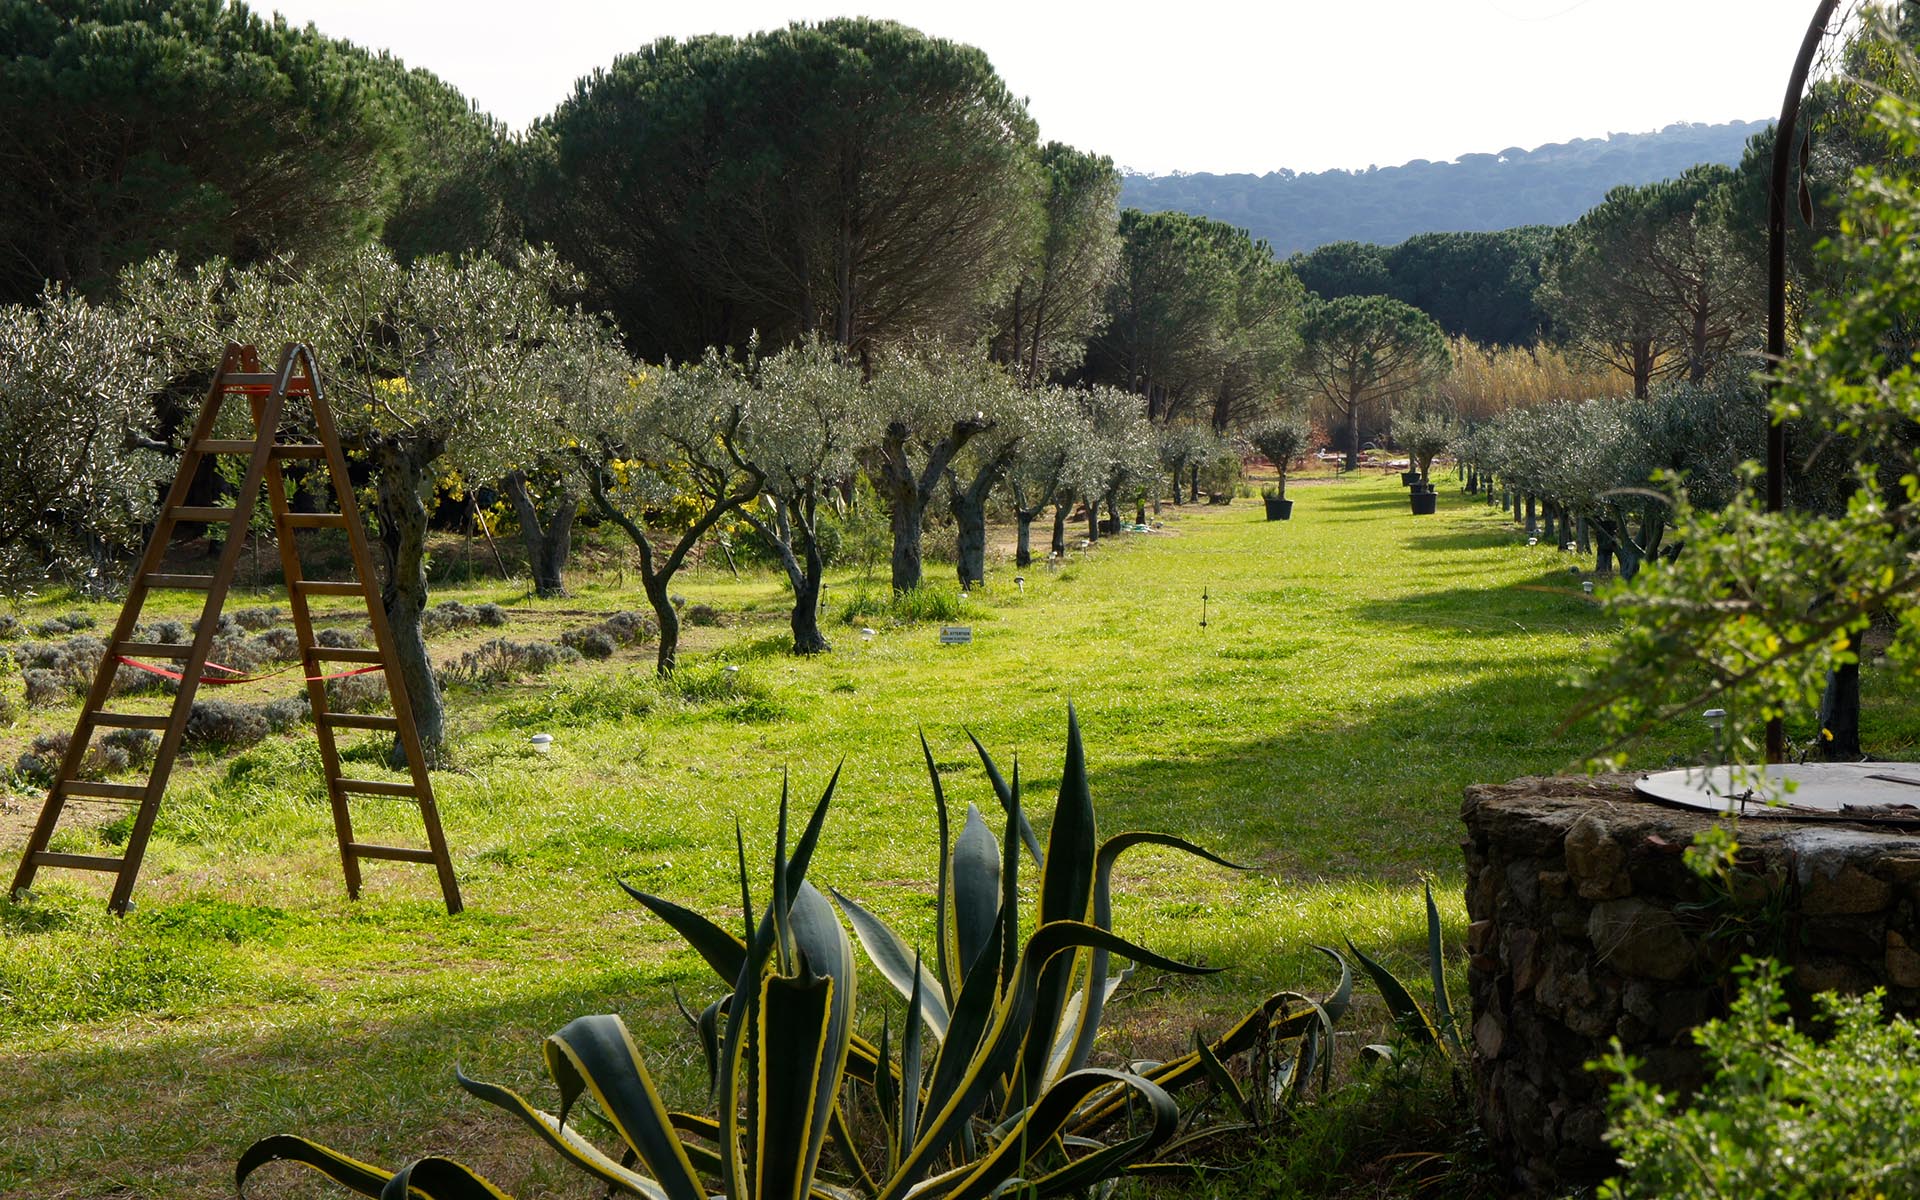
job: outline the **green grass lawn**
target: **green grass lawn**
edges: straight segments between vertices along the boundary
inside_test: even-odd
[[[733,838],[738,819],[762,889],[783,771],[809,801],[843,759],[842,783],[812,877],[852,895],[924,944],[932,922],[935,827],[916,731],[925,730],[954,806],[993,801],[964,733],[971,729],[1007,768],[1016,755],[1041,837],[1061,759],[1068,702],[1078,707],[1103,832],[1147,826],[1185,835],[1253,868],[1237,873],[1150,848],[1122,860],[1116,929],[1165,953],[1233,968],[1201,982],[1137,976],[1111,1008],[1109,1056],[1159,1056],[1280,987],[1323,992],[1333,981],[1311,944],[1352,940],[1416,972],[1424,933],[1419,881],[1434,876],[1454,936],[1461,918],[1458,804],[1467,783],[1570,768],[1600,740],[1592,727],[1560,728],[1573,696],[1560,682],[1608,626],[1554,549],[1527,546],[1499,511],[1450,493],[1436,518],[1413,519],[1394,477],[1296,483],[1293,520],[1267,524],[1257,503],[1168,510],[1164,533],[1113,538],[1056,570],[1031,568],[1022,594],[1007,563],[966,603],[974,644],[942,647],[931,625],[828,626],[835,653],[808,661],[785,655],[783,596],[771,576],[689,575],[676,589],[733,617],[729,628],[692,630],[680,687],[654,685],[649,646],[522,684],[448,695],[458,767],[434,779],[469,909],[454,919],[441,913],[430,868],[374,862],[361,901],[345,900],[310,728],[177,771],[127,920],[103,915],[104,880],[46,871],[34,902],[0,909],[0,1195],[31,1196],[228,1196],[239,1149],[269,1132],[302,1132],[379,1163],[440,1151],[472,1162],[518,1197],[595,1194],[525,1132],[453,1086],[453,1067],[541,1094],[538,1039],[583,1012],[622,1012],[678,1102],[697,1107],[704,1089],[697,1048],[672,1008],[675,988],[695,1009],[720,991],[704,964],[614,886],[620,878],[719,916],[737,907]],[[605,579],[583,581],[572,600],[531,604],[500,583],[445,594],[514,603],[513,637],[538,636],[641,601]],[[418,842],[417,814],[378,799],[359,806],[366,839]],[[0,841],[0,867],[11,872],[38,795],[16,795]],[[1678,729],[1636,752],[1654,764],[1704,751],[1704,730]],[[289,1167],[260,1174],[263,1195],[324,1195]],[[71,723],[64,710],[0,735],[8,763],[32,734]],[[64,834],[68,846],[100,852],[110,827]],[[834,578],[829,610],[859,584]],[[533,732],[553,734],[551,754],[531,750]],[[52,597],[31,616],[74,607]]]

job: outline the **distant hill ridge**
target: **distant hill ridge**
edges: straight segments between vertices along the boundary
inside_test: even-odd
[[[1769,120],[1718,124],[1679,123],[1651,133],[1621,134],[1467,155],[1449,163],[1418,159],[1399,166],[1299,174],[1287,169],[1262,175],[1197,173],[1156,176],[1128,173],[1122,180],[1121,205],[1151,211],[1178,210],[1226,221],[1269,241],[1280,258],[1343,239],[1392,245],[1418,233],[1497,230],[1529,225],[1561,225],[1575,220],[1615,186],[1661,181],[1700,163],[1737,164],[1749,138],[1769,127]]]

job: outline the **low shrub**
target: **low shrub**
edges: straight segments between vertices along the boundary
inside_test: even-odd
[[[48,707],[61,703],[68,697],[69,691],[67,684],[54,671],[38,668],[27,668],[20,673],[26,704],[32,708]]]
[[[190,630],[185,623],[174,620],[161,620],[143,629],[143,640],[175,644],[184,644],[189,640]]]
[[[441,684],[507,682],[531,675],[543,674],[562,664],[580,661],[582,654],[570,647],[548,642],[517,642],[504,638],[490,640],[439,669]]]
[[[28,707],[27,693],[19,670],[9,654],[0,651],[0,729],[12,725],[24,716]]]
[[[561,635],[561,644],[576,651],[586,659],[603,660],[612,657],[616,649],[613,637],[600,627],[590,627],[583,629],[567,631]]]
[[[311,703],[306,695],[302,694],[297,696],[278,699],[268,702],[261,706],[261,714],[267,723],[269,730],[274,733],[281,733],[311,719]]]
[[[367,641],[367,634],[360,630],[341,627],[320,629],[315,635],[316,644],[322,647],[333,648],[363,648]]]
[[[698,627],[716,627],[724,623],[720,612],[712,606],[705,604],[694,604],[687,610],[685,619],[687,624]]]
[[[48,672],[57,677],[63,687],[76,693],[84,693],[90,684],[92,675],[105,653],[105,643],[96,638],[82,635],[60,642],[27,642],[13,652],[14,658],[23,668]]]
[[[270,726],[262,710],[263,706],[220,700],[198,700],[193,704],[186,728],[183,743],[187,748],[220,751],[251,746],[263,740],[270,731]]]
[[[251,632],[261,632],[282,624],[288,620],[288,614],[285,609],[277,606],[262,606],[237,610],[231,614],[233,622],[243,630]]]
[[[475,627],[498,628],[508,623],[508,612],[500,605],[491,602],[471,607],[457,600],[447,600],[428,609],[422,614],[422,629],[428,636]]]
[[[0,614],[0,641],[7,641],[16,640],[24,636],[26,631],[24,624],[17,618],[11,615]]]
[[[862,585],[840,603],[838,619],[846,625],[869,624],[882,619],[897,624],[929,622],[949,622],[979,615],[979,610],[961,598],[956,588],[924,582],[920,587],[897,593],[884,585]]]
[[[149,730],[122,730],[111,731],[90,746],[79,767],[78,778],[100,781],[128,770],[145,767],[152,761],[158,739]],[[14,764],[15,775],[22,782],[44,788],[52,784],[71,743],[71,734],[65,730],[36,736]]]
[[[297,660],[301,655],[297,632],[290,627],[283,626],[270,629],[261,634],[259,640],[266,649],[270,661],[284,662]]]
[[[381,673],[359,674],[328,680],[325,685],[327,709],[332,712],[364,714],[382,712],[390,709],[392,697]]]

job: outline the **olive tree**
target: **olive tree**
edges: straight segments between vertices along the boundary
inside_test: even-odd
[[[1249,431],[1248,438],[1254,448],[1274,466],[1278,474],[1276,498],[1284,499],[1287,476],[1294,460],[1306,452],[1311,436],[1311,428],[1301,414],[1288,411],[1262,421]]]
[[[976,373],[977,389],[975,395],[983,410],[994,415],[991,426],[972,439],[948,464],[945,473],[947,501],[956,526],[956,566],[961,588],[985,581],[986,505],[1008,473],[1024,439],[1031,433],[1037,420],[1045,418],[1044,406],[1034,403],[1034,392],[1016,385],[1012,378],[999,372]]]
[[[880,468],[877,482],[890,507],[893,537],[892,588],[899,593],[918,587],[922,577],[921,533],[926,505],[944,478],[949,465],[970,440],[992,428],[999,416],[986,407],[1005,392],[996,369],[985,360],[934,347],[888,352],[870,385],[884,417],[878,449]]]
[[[741,454],[763,477],[758,503],[743,507],[740,515],[774,547],[795,599],[790,620],[794,654],[817,654],[831,649],[819,626],[818,611],[825,562],[819,536],[821,505],[834,501],[837,485],[855,471],[855,455],[874,441],[880,429],[873,393],[831,345],[807,340],[752,364],[753,396],[737,438]]]
[[[1093,435],[1091,419],[1081,391],[1054,386],[1031,389],[1022,400],[1030,409],[1027,433],[1017,442],[1007,474],[1017,531],[1015,566],[1024,568],[1032,564],[1031,524],[1051,505],[1055,512],[1050,548],[1053,555],[1064,554],[1067,507],[1072,498],[1073,470],[1077,450]]]
[[[36,306],[0,306],[0,594],[17,599],[53,571],[78,574],[112,548],[137,545],[154,507],[158,485],[173,472],[166,446],[153,440],[151,396],[165,380],[165,367],[144,347],[138,322],[122,309],[91,304],[76,295],[49,291]]]
[[[569,407],[564,420],[574,444],[573,462],[598,513],[626,534],[639,553],[642,585],[659,626],[656,671],[666,677],[676,668],[679,622],[669,585],[695,547],[721,520],[752,501],[760,493],[761,471],[740,457],[740,427],[747,417],[752,394],[741,366],[713,350],[697,362],[655,371],[639,371],[610,340],[605,345],[579,347],[567,358]]]
[[[1147,418],[1147,399],[1142,395],[1103,385],[1077,394],[1087,413],[1088,435],[1078,448],[1072,467],[1077,491],[1086,506],[1089,540],[1099,539],[1100,509],[1104,503],[1117,526],[1119,501],[1136,497],[1155,485],[1158,474],[1155,430]]]

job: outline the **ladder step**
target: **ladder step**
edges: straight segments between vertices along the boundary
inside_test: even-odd
[[[398,731],[399,725],[397,717],[382,715],[368,715],[337,713],[326,713],[321,716],[320,720],[330,727],[375,730]]]
[[[147,793],[147,787],[143,785],[120,784],[77,780],[69,780],[61,783],[59,789],[62,795],[70,797],[86,797],[130,801],[138,801],[144,799]]]
[[[124,642],[117,645],[117,653],[124,655],[134,655],[182,660],[189,657],[192,647],[185,644],[149,642]]]
[[[345,850],[357,857],[430,864],[436,862],[431,850],[387,846],[362,843],[348,843]]]
[[[177,521],[213,523],[230,523],[238,517],[237,509],[229,507],[193,506],[179,506],[168,510],[167,515]]]
[[[97,710],[87,713],[87,721],[96,726],[157,730],[164,730],[170,722],[170,716],[155,714],[137,714],[117,713]]]
[[[342,778],[334,781],[342,791],[359,794],[403,797],[414,798],[419,794],[413,783],[398,783],[382,781]]]
[[[213,576],[151,573],[140,577],[141,585],[150,588],[189,590],[211,590],[214,580]]]
[[[365,586],[357,581],[324,581],[300,580],[289,585],[292,589],[304,594],[338,596],[366,596]]]
[[[240,389],[271,388],[279,382],[279,374],[275,372],[227,372],[221,376],[221,388],[226,389]],[[307,394],[311,391],[309,381],[304,377],[289,378],[286,394]]]
[[[340,647],[315,646],[308,649],[316,659],[369,664],[379,664],[385,662],[379,650],[375,649]]]
[[[347,523],[344,515],[339,513],[290,513],[284,519],[289,527],[298,529],[309,528],[345,528]]]
[[[45,851],[32,854],[31,859],[34,865],[84,870],[104,871],[118,874],[125,864],[123,859],[98,856],[82,855]]]

